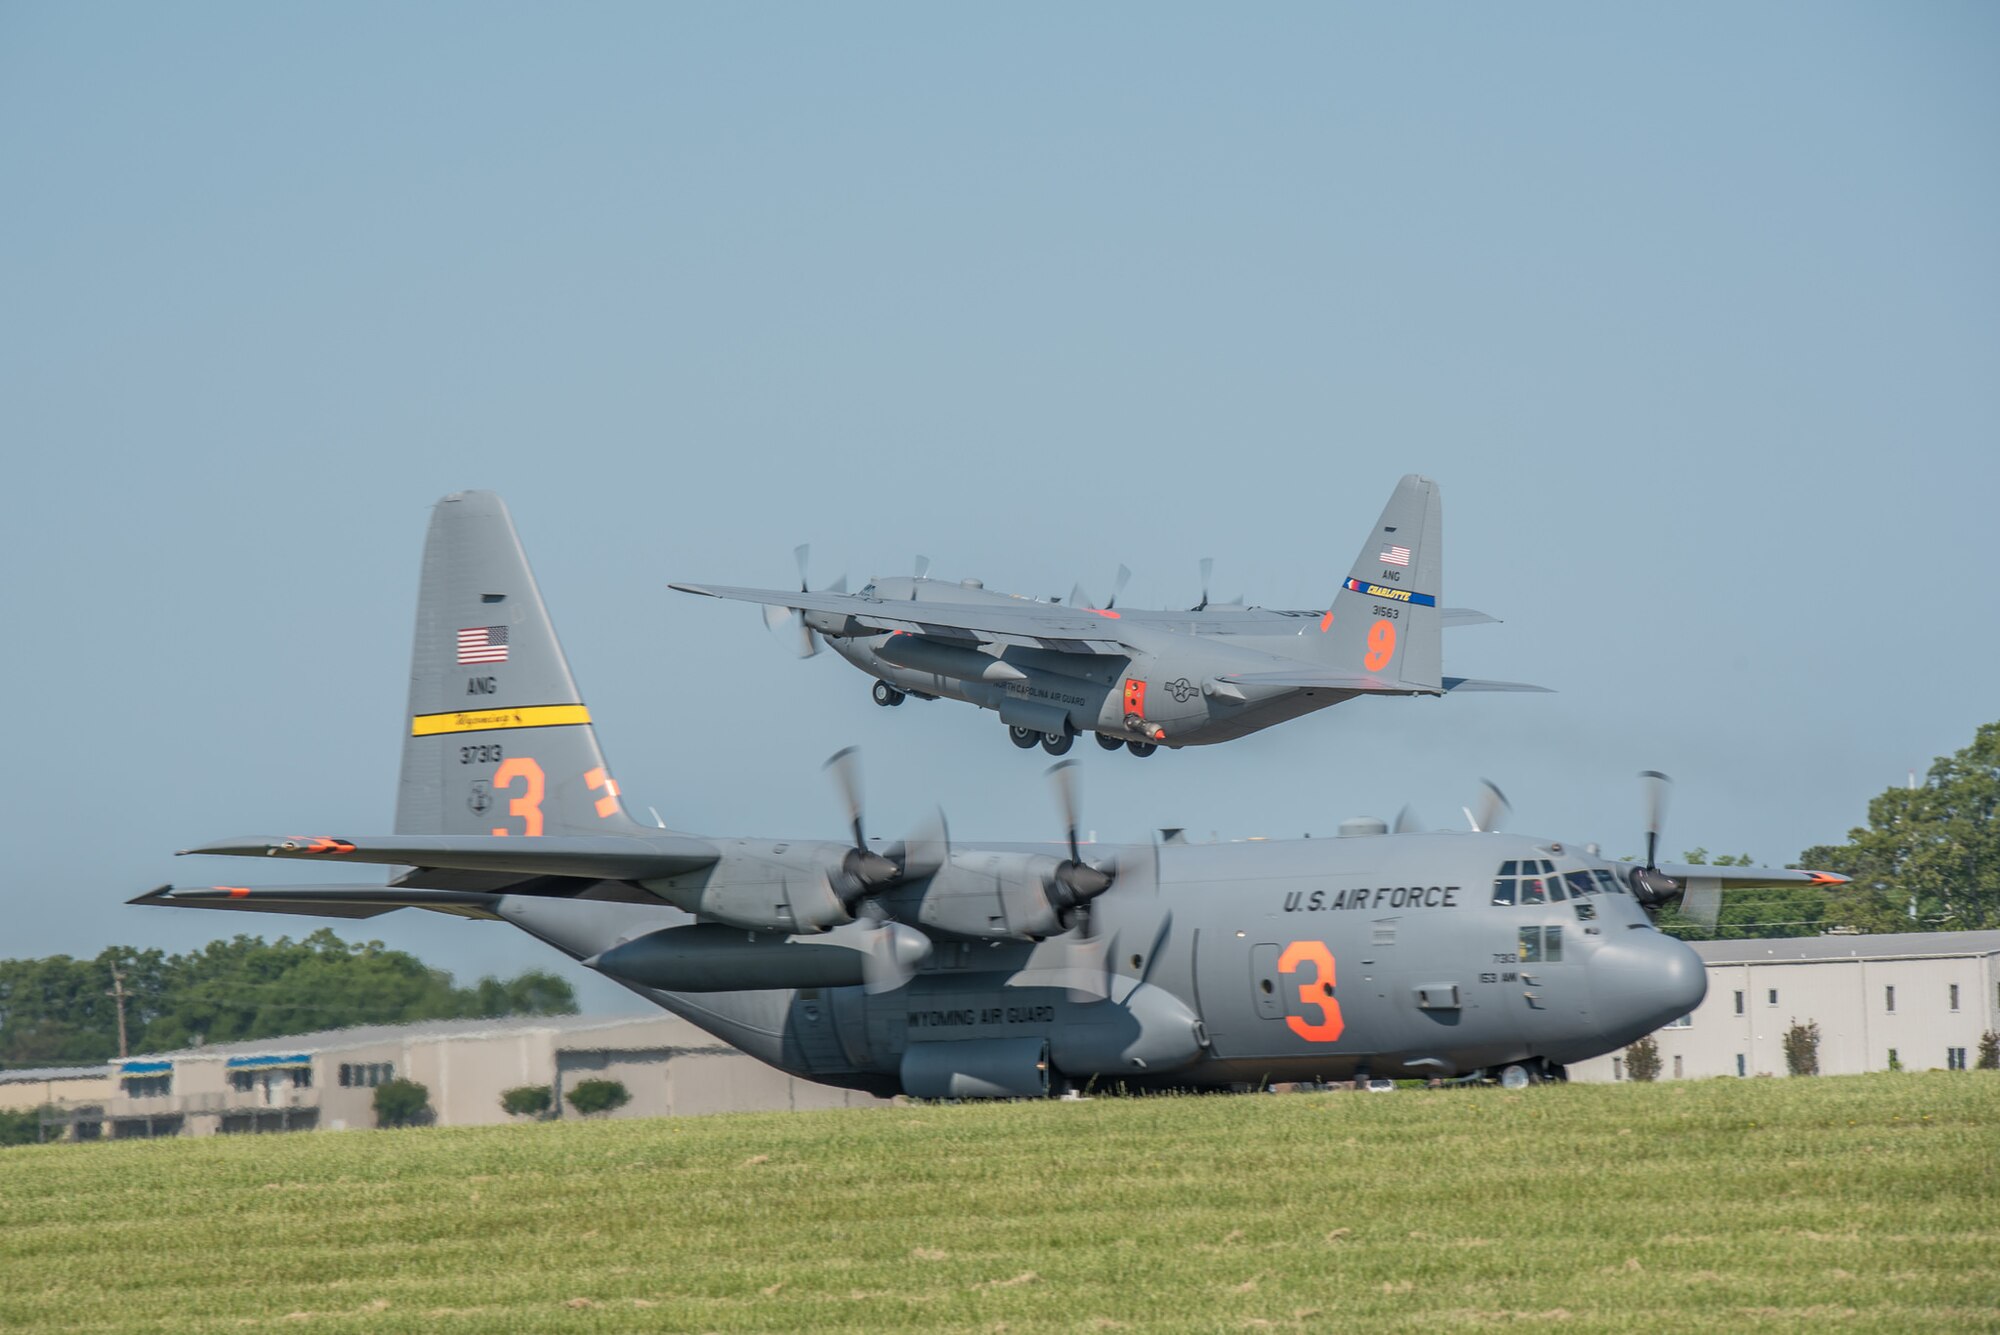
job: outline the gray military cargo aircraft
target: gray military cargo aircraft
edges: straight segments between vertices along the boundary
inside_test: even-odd
[[[396,867],[388,884],[160,887],[132,903],[367,919],[403,907],[509,923],[771,1065],[824,1084],[929,1097],[1026,1097],[1089,1084],[1194,1088],[1369,1076],[1492,1077],[1509,1084],[1560,1076],[1563,1064],[1617,1048],[1690,1011],[1706,992],[1701,959],[1652,925],[1646,909],[1680,897],[1712,906],[1722,885],[1837,884],[1842,878],[1814,872],[1656,864],[1656,827],[1644,866],[1612,862],[1565,842],[1493,832],[1490,814],[1462,832],[1390,832],[1381,821],[1348,822],[1339,838],[1276,842],[1079,847],[1072,761],[1051,770],[1068,832],[1067,845],[953,846],[941,817],[912,838],[886,845],[865,835],[853,752],[828,763],[846,798],[851,839],[709,838],[649,827],[632,819],[604,757],[505,507],[492,493],[461,492],[437,504],[425,550],[395,830],[387,836],[259,835],[200,845],[187,853]]]
[[[1435,696],[1462,691],[1543,691],[1543,687],[1442,675],[1441,628],[1496,620],[1480,611],[1441,607],[1442,528],[1438,486],[1428,478],[1404,476],[1326,610],[1290,611],[1210,604],[1205,589],[1198,605],[1185,611],[1118,608],[1115,596],[1100,610],[1073,596],[1071,605],[985,590],[977,579],[954,583],[915,577],[875,578],[857,594],[805,589],[805,548],[800,548],[801,589],[781,590],[675,583],[678,591],[762,604],[771,627],[793,621],[802,657],[813,655],[822,636],[843,658],[877,679],[872,695],[880,706],[899,706],[906,697],[956,699],[998,712],[1016,745],[1064,755],[1078,734],[1093,732],[1102,748],[1149,756],[1162,744],[1175,748],[1229,741],[1362,695]]]

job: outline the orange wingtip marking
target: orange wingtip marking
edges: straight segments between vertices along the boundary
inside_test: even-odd
[[[1836,874],[1820,872],[1810,872],[1811,884],[1818,885],[1833,885],[1850,883],[1850,878]]]
[[[1328,610],[1323,616],[1320,622],[1320,629],[1323,633],[1329,630],[1334,622],[1334,611]]]
[[[1086,609],[1091,611],[1095,614],[1108,619],[1119,619],[1122,614],[1110,609]]]
[[[241,898],[248,897],[251,892],[248,887],[236,886],[217,886],[218,890],[226,890],[232,898]]]

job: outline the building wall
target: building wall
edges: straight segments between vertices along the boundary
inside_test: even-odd
[[[1826,1075],[1887,1070],[1892,1048],[1904,1070],[1946,1069],[1948,1049],[1964,1048],[1968,1065],[1976,1060],[1979,1038],[1985,1030],[2000,1031],[2000,954],[1893,958],[1780,959],[1708,962],[1709,992],[1689,1027],[1658,1030],[1654,1036],[1661,1054],[1661,1079],[1788,1074],[1782,1040],[1793,1022],[1817,1022],[1820,1031],[1819,1070]],[[1612,1054],[1570,1066],[1572,1080],[1610,1080],[1622,1076],[1622,1054]],[[1959,1008],[1951,1009],[1951,986],[1959,987]],[[1895,1010],[1888,1009],[1887,988],[1895,988]]]
[[[600,1076],[624,1083],[632,1100],[612,1116],[639,1117],[855,1105],[881,1100],[792,1078],[729,1047],[677,1017],[661,1015],[595,1023],[497,1022],[489,1029],[438,1031],[422,1025],[345,1040],[338,1034],[200,1049],[147,1059],[171,1062],[171,1090],[138,1098],[127,1095],[117,1073],[83,1072],[61,1079],[0,1082],[0,1107],[60,1106],[68,1114],[59,1134],[104,1136],[193,1135],[291,1129],[354,1129],[375,1127],[375,1083],[340,1084],[341,1068],[418,1081],[426,1087],[437,1126],[493,1124],[510,1120],[499,1105],[502,1092],[521,1085],[553,1085],[559,1117],[577,1117],[561,1095],[578,1080]],[[232,1057],[306,1055],[311,1084],[295,1085],[289,1067],[230,1067]],[[257,1076],[247,1091],[231,1083],[232,1070]]]
[[[58,1078],[18,1079],[8,1080],[0,1075],[0,1111],[32,1110],[48,1104],[67,1102],[94,1103],[109,1099],[118,1091],[115,1079],[109,1075],[92,1073]]]

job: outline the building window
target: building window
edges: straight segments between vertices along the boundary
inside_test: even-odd
[[[1692,1015],[1688,1014],[1666,1024],[1663,1028],[1668,1029],[1687,1029],[1692,1027]]]
[[[290,1070],[293,1088],[308,1089],[312,1087],[312,1073],[310,1067],[297,1067]]]
[[[392,1063],[371,1063],[367,1064],[341,1064],[338,1069],[338,1083],[344,1087],[376,1087],[394,1078]]]
[[[1774,988],[1767,991],[1767,1004],[1773,1006],[1778,1004],[1778,990]]]
[[[1738,1053],[1735,1057],[1736,1076],[1743,1077],[1747,1075],[1745,1055]]]
[[[1746,1005],[1746,997],[1743,991],[1739,990],[1734,992],[1734,1013],[1738,1015],[1745,1015]]]
[[[1885,1011],[1892,1013],[1895,1011],[1895,987],[1891,985],[1885,987]]]
[[[255,1072],[244,1070],[229,1072],[230,1087],[236,1092],[249,1092],[256,1088],[257,1081]]]
[[[1683,1056],[1678,1054],[1673,1057],[1673,1078],[1678,1079],[1683,1078]]]
[[[1960,1008],[1960,989],[1958,984],[1954,983],[1949,985],[1949,1007],[1952,1012],[1958,1012]]]
[[[152,1075],[124,1077],[121,1082],[126,1096],[134,1098],[159,1097],[171,1095],[171,1074],[156,1074]]]
[[[1621,1081],[1625,1078],[1624,1073],[1624,1063],[1622,1057],[1613,1057],[1612,1062],[1614,1081]]]
[[[1952,1047],[1947,1049],[1947,1070],[1966,1070],[1966,1049],[1962,1047]]]

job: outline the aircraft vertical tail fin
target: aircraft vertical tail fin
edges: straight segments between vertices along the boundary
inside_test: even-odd
[[[1317,659],[1339,670],[1379,678],[1413,691],[1442,691],[1441,581],[1442,531],[1439,489],[1435,481],[1413,474],[1401,479],[1322,620]]]
[[[409,706],[395,823],[398,834],[542,835],[631,832],[638,827],[626,813],[506,507],[492,492],[468,491],[446,496],[435,505],[424,552],[411,671]]]

